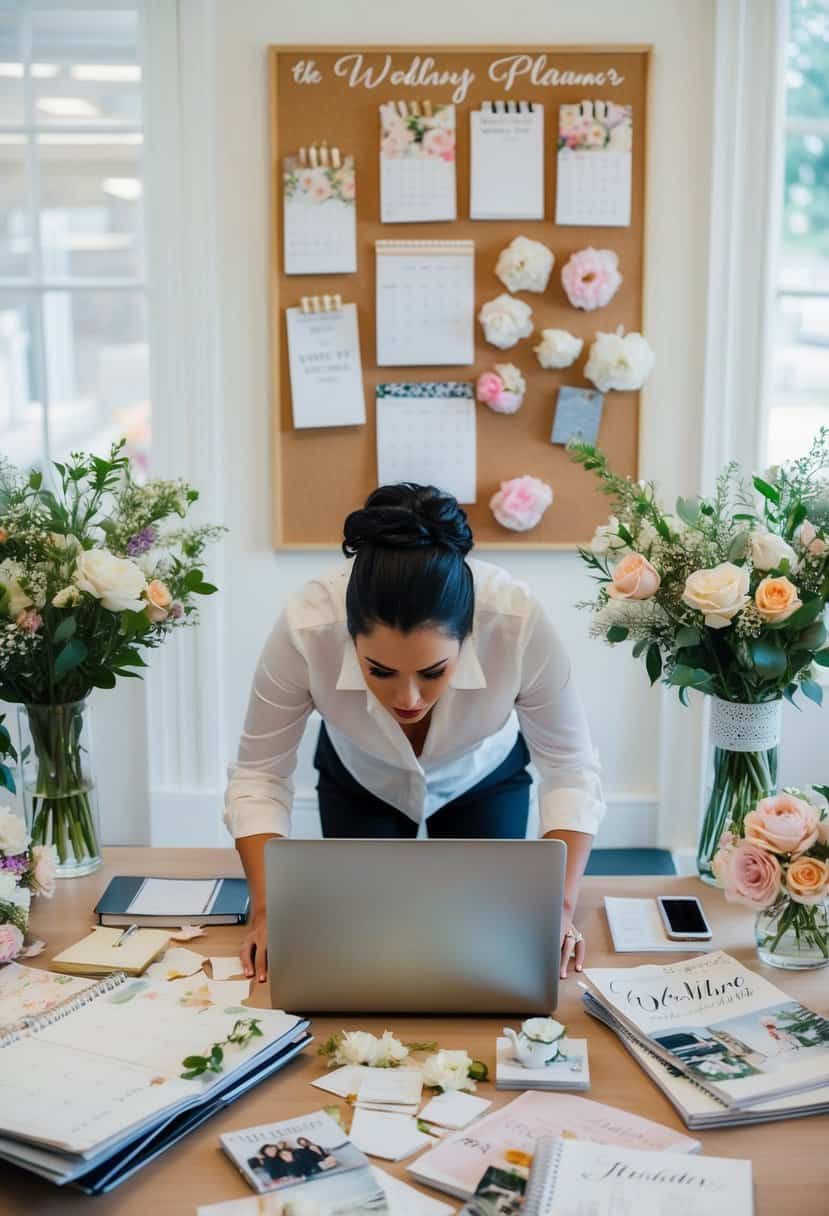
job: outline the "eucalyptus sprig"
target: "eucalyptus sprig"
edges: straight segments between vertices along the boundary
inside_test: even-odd
[[[8,730],[5,724],[5,715],[0,714],[0,789],[6,789],[13,795],[16,791],[16,787],[13,774],[10,767],[5,761],[9,760],[15,762],[18,758],[17,752],[13,744]]]
[[[224,1048],[229,1045],[244,1046],[254,1038],[262,1035],[258,1019],[238,1019],[228,1036],[223,1040],[213,1044],[205,1054],[188,1056],[181,1062],[186,1071],[180,1074],[181,1078],[188,1080],[194,1079],[208,1072],[219,1073],[223,1071],[224,1063]]]

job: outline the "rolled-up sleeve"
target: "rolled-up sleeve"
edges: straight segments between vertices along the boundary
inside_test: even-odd
[[[287,615],[283,611],[269,637],[256,669],[236,762],[228,767],[229,780],[225,796],[224,822],[234,838],[266,833],[289,834],[294,787],[292,777],[297,761],[297,751],[307,719],[314,707],[309,687],[307,662],[293,636]]]
[[[539,829],[541,836],[553,829],[573,830],[595,835],[605,812],[598,757],[593,747],[581,700],[573,684],[569,659],[541,605],[537,605],[527,624],[521,664],[521,683],[515,706],[519,723],[539,775]]]

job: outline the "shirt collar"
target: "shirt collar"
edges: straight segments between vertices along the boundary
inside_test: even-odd
[[[477,654],[474,631],[464,641],[461,648],[457,665],[449,683],[449,687],[460,689],[482,689],[487,687],[487,682]],[[342,662],[336,685],[337,690],[360,690],[369,691],[363,676],[353,639],[348,635],[345,644]]]

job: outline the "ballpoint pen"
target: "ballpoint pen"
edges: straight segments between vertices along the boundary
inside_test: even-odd
[[[113,944],[113,947],[121,947],[127,939],[138,929],[138,925],[134,923],[128,926],[118,937]]]

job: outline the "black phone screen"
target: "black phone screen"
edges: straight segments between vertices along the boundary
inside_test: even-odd
[[[708,933],[709,929],[698,903],[695,899],[670,897],[661,901],[672,932],[677,933]]]

